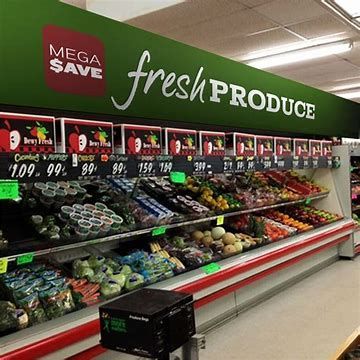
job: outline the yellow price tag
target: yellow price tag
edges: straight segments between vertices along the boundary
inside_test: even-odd
[[[217,219],[217,226],[225,224],[224,223],[224,216],[222,215],[220,216],[218,216]]]
[[[7,272],[8,260],[7,258],[0,258],[0,274],[2,274]]]

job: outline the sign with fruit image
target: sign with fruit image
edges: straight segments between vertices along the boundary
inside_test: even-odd
[[[292,154],[291,138],[279,137],[274,137],[274,141],[275,155],[280,156],[291,156]]]
[[[224,156],[225,154],[225,133],[219,132],[212,132],[200,131],[199,133],[200,143],[199,145],[200,155],[213,156]]]
[[[95,121],[62,118],[60,119],[61,137],[61,145],[59,151],[69,153],[89,154],[104,153],[113,153],[113,127],[112,123]]]
[[[122,134],[123,153],[127,154],[148,155],[161,155],[161,128],[159,127],[145,126],[131,125],[121,124]]]
[[[322,155],[327,157],[331,157],[332,155],[332,141],[323,140],[322,142],[321,140]]]
[[[196,130],[175,129],[169,128],[165,128],[165,154],[172,155],[182,155],[187,156],[192,155],[196,155]]]
[[[255,156],[255,135],[236,133],[234,133],[234,135],[236,147],[234,155],[239,156]]]
[[[309,155],[313,157],[318,157],[322,155],[321,150],[321,141],[317,140],[309,140],[310,153]]]
[[[294,139],[294,155],[297,156],[309,156],[309,141],[306,139]]]
[[[273,154],[273,137],[269,136],[256,136],[257,151],[257,155],[266,157],[274,155]]]
[[[0,151],[6,152],[45,153],[55,152],[54,137],[54,117],[38,116],[9,113],[0,113]]]

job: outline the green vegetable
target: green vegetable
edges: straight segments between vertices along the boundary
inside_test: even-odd
[[[133,272],[130,266],[128,265],[123,265],[120,269],[120,273],[125,275],[126,277],[132,274]]]
[[[101,256],[92,256],[94,255],[90,256],[88,260],[87,260],[89,265],[91,268],[95,268],[101,265],[105,262],[105,258]]]
[[[37,293],[34,293],[20,300],[19,301],[19,306],[25,310],[29,318],[29,321],[32,325],[40,323],[47,321],[47,318],[44,310],[41,304]]]
[[[106,265],[112,269],[113,271],[114,272],[119,270],[120,268],[120,264],[114,260],[110,258],[107,258],[104,263]]]
[[[126,279],[126,276],[123,274],[119,272],[115,272],[110,276],[110,280],[111,279],[117,282],[121,287],[121,288],[124,287]]]
[[[105,297],[106,298],[112,297],[117,295],[120,294],[121,290],[121,287],[116,281],[112,280],[108,280],[101,283],[100,291],[101,295]]]
[[[131,291],[136,289],[140,287],[144,284],[144,277],[141,275],[137,273],[133,273],[132,275],[127,278],[125,285],[126,290]]]

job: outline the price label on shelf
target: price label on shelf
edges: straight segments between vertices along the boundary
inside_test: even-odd
[[[252,158],[248,158],[247,160],[247,164],[246,168],[248,168],[245,170],[250,171],[254,171],[255,169],[256,164],[256,160],[255,159],[251,157]]]
[[[197,174],[206,172],[207,166],[206,161],[204,160],[194,160],[193,163],[193,172]]]
[[[24,178],[33,179],[40,176],[39,172],[36,171],[36,167],[35,163],[11,163],[9,167],[9,177],[13,179],[22,179]]]
[[[283,158],[277,158],[276,165],[277,163],[277,168],[280,169],[285,169],[285,159]]]
[[[262,159],[261,160],[262,165],[264,171],[265,170],[271,169],[272,165],[272,163],[271,158],[266,157]]]
[[[217,219],[217,226],[225,224],[224,223],[224,216],[222,215],[220,216],[218,216]]]
[[[170,174],[170,173],[173,169],[173,157],[171,156],[158,156],[157,158],[158,168],[156,174],[159,176],[166,176]]]
[[[142,162],[138,162],[137,167],[138,172],[138,176],[146,176],[153,175],[155,171],[154,163],[150,161],[140,161]]]
[[[234,171],[233,166],[233,160],[231,158],[225,157],[224,156],[223,163],[223,172],[226,173],[232,173]]]
[[[201,268],[204,273],[208,275],[212,274],[220,270],[221,268],[219,264],[215,263],[211,263],[202,267]]]
[[[245,160],[242,158],[237,158],[235,164],[235,172],[242,172],[246,171],[247,167],[247,165],[246,160]]]
[[[6,258],[0,258],[0,274],[3,274],[7,272],[8,263],[8,259]]]
[[[317,157],[313,157],[312,160],[312,168],[316,168],[315,169],[319,167],[319,162]]]
[[[183,172],[170,172],[170,178],[171,182],[181,184],[185,183],[186,177],[185,173]]]
[[[160,227],[159,227],[152,230],[152,236],[157,236],[162,235],[166,233],[166,227],[164,226]]]
[[[328,158],[327,161],[327,166],[328,168],[332,168],[333,165],[332,158]]]
[[[16,199],[19,198],[19,185],[17,180],[0,180],[0,200],[12,199]]]
[[[308,169],[310,166],[309,158],[305,157],[307,158],[303,158],[303,167],[304,169]]]
[[[298,169],[300,164],[299,159],[299,157],[294,157],[293,159],[292,166],[294,169]]]
[[[18,257],[17,258],[17,265],[19,265],[31,263],[33,262],[34,254],[32,251],[31,253],[29,253],[22,255]]]
[[[306,198],[305,203],[305,205],[309,205],[311,203],[312,199],[310,198]]]

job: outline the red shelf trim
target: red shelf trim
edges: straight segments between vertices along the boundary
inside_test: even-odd
[[[59,350],[90,337],[96,335],[100,332],[100,324],[98,319],[96,319],[72,329],[60,333],[53,336],[26,346],[8,353],[4,355],[0,356],[0,360],[34,360],[51,353]]]
[[[66,360],[89,360],[93,359],[102,354],[106,352],[107,350],[100,345],[96,345],[77,354],[73,356],[66,358]]]
[[[218,283],[226,279],[228,279],[257,267],[285,256],[296,251],[304,248],[321,241],[328,237],[341,233],[354,227],[355,226],[351,223],[339,229],[329,230],[322,234],[316,235],[299,243],[292,244],[284,248],[270,252],[252,260],[246,262],[221,271],[214,274],[175,289],[177,291],[179,291],[193,294]]]
[[[99,320],[96,319],[67,331],[62,332],[51,337],[23,347],[3,355],[0,359],[3,360],[34,360],[51,353],[95,335],[100,332]],[[284,256],[290,253],[320,241],[327,237],[332,236],[347,230],[353,228],[354,224],[350,224],[339,229],[332,230],[303,241],[301,243],[290,245],[284,249],[274,251],[258,258],[222,271],[206,278],[175,289],[175,290],[193,293],[197,292],[218,282],[254,268],[268,262]],[[338,239],[331,243],[339,242],[344,240]],[[82,356],[86,356],[87,350],[85,350]],[[89,350],[100,347],[100,345],[89,349]],[[195,304],[196,307],[204,306]],[[88,359],[85,357],[78,359]],[[202,299],[198,301],[201,304]],[[211,297],[219,292],[211,295]]]
[[[288,267],[297,263],[306,258],[336,245],[349,239],[349,236],[345,236],[329,243],[321,246],[315,249],[311,250],[292,259],[286,261],[280,264],[274,266],[239,282],[235,284],[231,285],[212,294],[200,299],[196,301],[194,306],[197,309],[222,297],[251,284],[256,281],[260,280],[274,273],[282,270]]]

